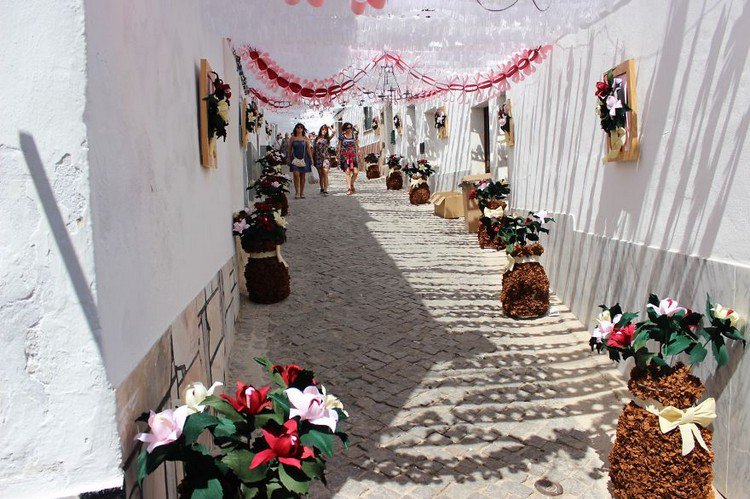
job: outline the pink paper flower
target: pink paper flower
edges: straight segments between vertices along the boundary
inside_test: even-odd
[[[688,311],[684,308],[679,306],[678,302],[669,298],[660,301],[659,306],[648,304],[647,308],[653,311],[658,315],[665,315],[671,317],[677,313],[680,312],[686,313]]]
[[[180,437],[186,420],[190,412],[188,406],[182,406],[176,409],[167,409],[157,414],[151,411],[148,421],[150,429],[150,433],[140,433],[134,438],[142,442],[148,443],[147,452],[150,453],[157,447],[172,443]]]
[[[286,389],[286,393],[292,406],[290,410],[290,419],[299,416],[301,420],[307,420],[314,425],[327,426],[334,432],[338,421],[338,413],[334,410],[326,409],[325,395],[320,392],[316,386],[308,386],[303,392],[295,388]]]

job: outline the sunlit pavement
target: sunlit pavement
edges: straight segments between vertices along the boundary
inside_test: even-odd
[[[432,205],[410,206],[406,191],[385,191],[383,179],[367,181],[361,176],[356,196],[344,196],[343,175],[334,171],[330,197],[319,196],[317,185],[308,185],[307,200],[291,200],[288,237],[282,253],[291,267],[292,295],[282,303],[264,306],[244,302],[232,357],[230,378],[258,384],[267,380],[251,359],[261,354],[278,363],[296,363],[315,371],[328,390],[341,398],[351,416],[343,429],[350,434],[352,447],[329,461],[329,488],[316,484],[312,497],[540,497],[533,484],[543,476],[562,485],[566,497],[608,497],[606,460],[618,415],[626,398],[626,388],[607,358],[589,353],[587,332],[562,304],[553,299],[558,315],[531,321],[514,321],[503,316],[499,300],[501,275],[505,260],[501,253],[478,248],[475,236],[465,233],[463,220],[444,220],[432,215]]]

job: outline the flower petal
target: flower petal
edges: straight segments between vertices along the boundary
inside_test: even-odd
[[[249,469],[253,469],[270,461],[277,456],[272,449],[267,449],[257,453],[252,460]]]

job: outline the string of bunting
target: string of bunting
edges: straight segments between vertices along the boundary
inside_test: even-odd
[[[510,61],[492,71],[471,76],[455,77],[448,81],[441,81],[418,70],[398,55],[390,52],[383,52],[374,58],[365,66],[357,70],[345,69],[330,77],[320,80],[310,80],[304,79],[284,70],[267,54],[251,46],[240,47],[237,52],[245,68],[250,70],[271,89],[281,92],[292,105],[301,101],[315,101],[328,104],[350,92],[363,90],[359,82],[381,64],[392,64],[394,68],[422,85],[422,88],[404,100],[411,101],[430,98],[445,93],[473,94],[478,92],[487,97],[507,90],[511,83],[517,83],[536,70],[534,64],[539,64],[551,50],[551,45],[544,45],[515,54]]]

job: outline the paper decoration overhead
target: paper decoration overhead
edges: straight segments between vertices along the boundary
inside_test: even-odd
[[[387,0],[351,0],[350,6],[355,15],[362,15],[368,5],[376,9],[382,9],[386,4]],[[306,0],[312,7],[320,7],[324,5],[324,0]],[[284,0],[289,5],[298,5],[302,0]]]

